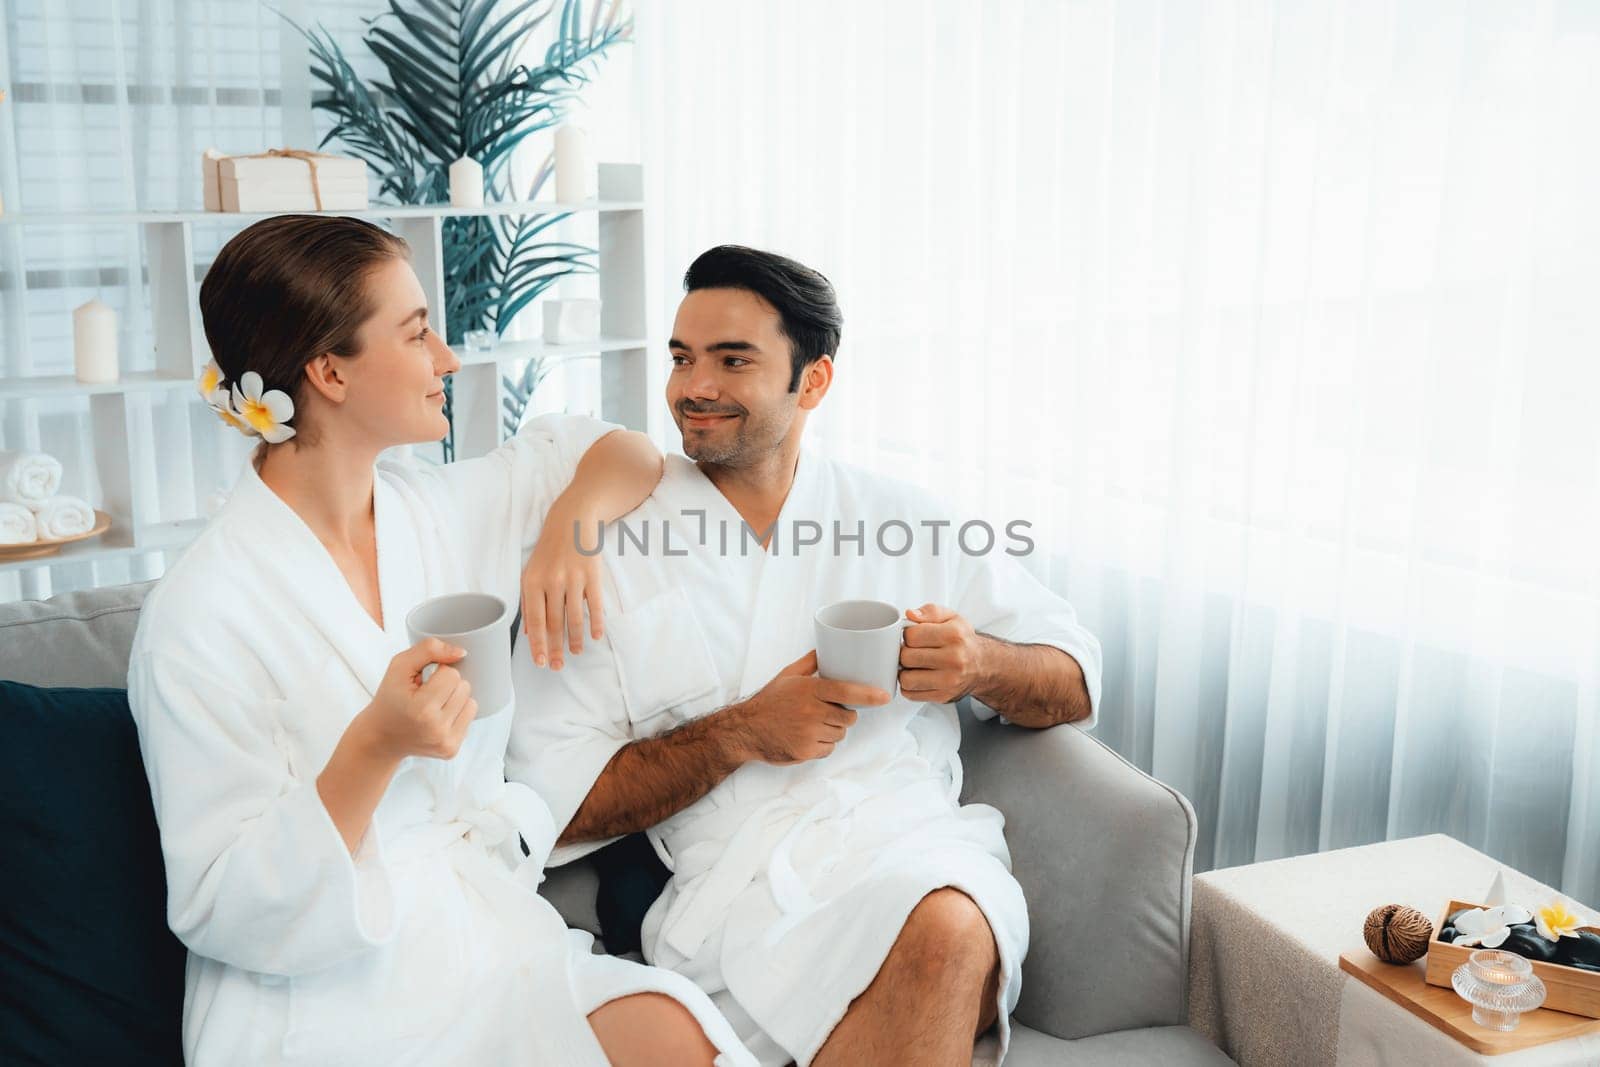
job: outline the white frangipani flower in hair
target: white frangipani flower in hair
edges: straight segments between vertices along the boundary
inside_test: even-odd
[[[239,382],[234,386],[232,395],[233,409],[240,420],[269,443],[275,444],[292,439],[296,431],[286,424],[294,415],[294,406],[288,395],[281,390],[265,390],[259,373],[248,371],[241,375]]]

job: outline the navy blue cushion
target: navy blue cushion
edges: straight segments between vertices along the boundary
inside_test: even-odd
[[[670,879],[670,872],[659,858],[646,835],[636,832],[595,851],[591,857],[599,877],[596,906],[602,942],[608,953],[620,955],[641,950],[642,923],[645,915]]]
[[[45,689],[0,680],[0,872],[0,1059],[9,1064],[114,1063],[180,1065],[184,948],[166,926],[164,869],[147,782],[125,691],[112,689]]]

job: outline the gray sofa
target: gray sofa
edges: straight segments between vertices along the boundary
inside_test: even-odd
[[[1015,871],[1030,904],[1032,937],[1008,1064],[1017,1067],[1064,1063],[1089,1065],[1226,1064],[1232,1061],[1184,1023],[1191,877],[1196,820],[1188,801],[1073,727],[1034,732],[978,721],[962,712],[966,799],[993,804],[1005,814]],[[124,686],[128,651],[147,584],[72,593],[54,599],[0,604],[0,678],[42,686]],[[599,933],[594,904],[597,874],[582,862],[552,871],[542,889],[573,926]]]

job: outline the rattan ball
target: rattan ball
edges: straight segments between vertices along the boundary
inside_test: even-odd
[[[1391,904],[1374,909],[1366,918],[1363,931],[1366,944],[1376,957],[1386,962],[1396,964],[1408,964],[1423,957],[1428,952],[1428,944],[1433,934],[1433,924],[1423,913],[1406,906]]]

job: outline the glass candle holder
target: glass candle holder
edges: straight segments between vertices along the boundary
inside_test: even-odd
[[[1498,1031],[1512,1031],[1519,1025],[1521,1015],[1538,1007],[1545,1001],[1546,989],[1542,981],[1533,974],[1530,961],[1516,954],[1501,950],[1486,949],[1473,952],[1467,961],[1452,973],[1452,986],[1459,995],[1473,1006],[1473,1021],[1481,1026]]]
[[[467,331],[464,336],[465,346],[469,351],[479,353],[488,353],[495,349],[498,339],[496,332],[491,329],[476,329]]]

